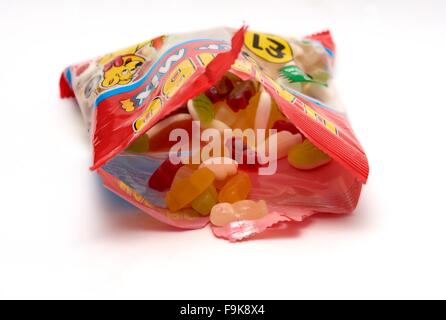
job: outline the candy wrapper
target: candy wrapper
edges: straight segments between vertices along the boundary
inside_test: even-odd
[[[344,214],[352,212],[357,204],[362,186],[366,182],[369,170],[366,155],[355,137],[333,87],[332,74],[335,47],[329,32],[318,33],[301,39],[289,38],[249,30],[244,26],[240,29],[220,28],[184,34],[164,35],[119,51],[68,67],[60,78],[61,97],[75,97],[91,135],[93,144],[93,170],[97,171],[106,187],[156,219],[182,229],[198,229],[210,224],[215,235],[233,241],[248,238],[280,223],[298,222],[316,213]]]

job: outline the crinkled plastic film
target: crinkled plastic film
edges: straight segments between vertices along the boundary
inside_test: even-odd
[[[366,182],[369,170],[366,155],[354,134],[333,87],[332,72],[335,50],[333,41],[328,31],[300,39],[288,38],[242,29],[220,28],[178,35],[165,35],[95,59],[68,67],[61,76],[60,87],[62,97],[75,97],[92,137],[94,157],[92,168],[101,176],[106,187],[156,219],[179,228],[188,229],[202,228],[209,223],[209,217],[200,215],[189,207],[172,213],[166,208],[165,193],[151,189],[146,182],[169,154],[161,152],[141,154],[128,153],[124,150],[161,120],[183,107],[188,100],[207,90],[228,72],[243,79],[256,81],[269,93],[283,115],[313,144],[333,159],[329,164],[313,170],[296,170],[284,159],[278,161],[276,174],[260,177],[257,172],[247,171],[252,181],[252,188],[248,199],[267,201],[268,215],[258,220],[237,221],[221,227],[212,226],[215,236],[236,241],[258,234],[279,223],[298,222],[316,213],[344,214],[352,212],[356,207],[362,186]]]

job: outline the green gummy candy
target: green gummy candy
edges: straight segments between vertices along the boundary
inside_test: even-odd
[[[200,94],[200,95],[193,99],[193,104],[198,116],[200,120],[203,124],[210,124],[213,119],[214,119],[215,115],[212,102],[205,94]]]
[[[215,187],[212,184],[210,187],[199,196],[192,201],[191,205],[193,209],[197,211],[200,215],[205,216],[209,215],[210,212],[212,208],[217,202],[218,194]]]

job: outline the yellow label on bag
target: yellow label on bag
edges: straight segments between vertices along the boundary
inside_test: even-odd
[[[210,53],[203,53],[197,56],[197,57],[200,62],[202,66],[206,67],[215,57],[215,55]]]
[[[273,35],[256,32],[247,31],[245,35],[245,39],[244,43],[247,48],[256,55],[261,58],[269,62],[276,63],[285,63],[290,61],[293,59],[293,55],[291,47],[288,42],[284,39],[280,37]]]
[[[141,131],[154,116],[160,111],[162,105],[162,101],[159,97],[155,97],[152,101],[144,111],[140,117],[136,119],[134,123],[133,124],[133,129],[136,133],[137,132]]]
[[[190,59],[187,59],[178,64],[172,71],[165,82],[162,90],[165,97],[168,99],[174,95],[192,75],[196,69],[194,65]]]

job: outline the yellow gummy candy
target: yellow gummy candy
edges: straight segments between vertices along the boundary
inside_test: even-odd
[[[246,112],[243,116],[245,118],[246,122],[246,128],[242,128],[244,129],[249,128],[254,128],[255,120],[257,112],[260,96],[260,92],[257,92],[249,101],[249,103],[247,107],[244,111]]]
[[[192,208],[204,216],[209,215],[210,212],[212,208],[217,202],[218,194],[215,187],[212,185],[196,198],[193,200],[191,204]]]
[[[238,172],[236,175],[229,179],[222,189],[220,191],[218,198],[219,202],[225,202],[232,203],[246,199],[251,189],[251,182],[250,178],[248,174],[244,172]]]
[[[220,102],[214,105],[215,113],[215,119],[216,119],[223,122],[229,126],[231,127],[237,121],[238,117],[237,112],[235,112],[229,108],[225,102]]]
[[[208,187],[212,185],[215,179],[215,176],[213,172],[207,168],[201,168],[192,173],[188,178],[176,180],[172,185],[171,190],[167,192],[165,200],[167,205],[170,210],[174,212],[179,210],[187,206],[196,198],[205,191]]]
[[[331,161],[331,158],[326,154],[313,145],[308,139],[305,139],[303,143],[294,145],[288,152],[288,162],[294,167],[298,169],[305,170],[313,169],[321,166]]]

